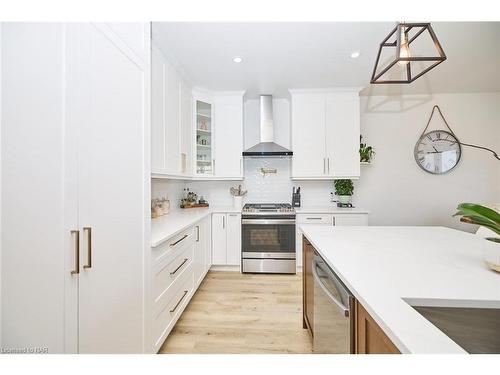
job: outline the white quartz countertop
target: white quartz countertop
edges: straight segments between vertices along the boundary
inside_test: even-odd
[[[170,212],[170,213],[157,218],[152,219],[151,224],[151,246],[155,247],[191,226],[212,213],[241,213],[241,209],[230,206],[215,206],[217,207],[201,208],[177,209]]]
[[[343,227],[312,225],[303,225],[301,229],[309,241],[380,326],[402,353],[465,353],[463,349],[411,307],[407,301],[416,306],[495,307],[500,309],[500,274],[488,269],[482,260],[482,249],[484,240],[473,234],[442,227]]]
[[[363,209],[355,208],[339,208],[335,205],[331,204],[333,205],[327,206],[314,206],[296,207],[295,210],[296,214],[312,214],[316,213],[319,214],[323,213],[332,214],[368,214],[371,212]]]

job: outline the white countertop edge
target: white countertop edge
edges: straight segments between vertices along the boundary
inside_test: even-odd
[[[157,218],[152,219],[151,232],[151,247],[157,247],[169,239],[177,235],[191,226],[197,223],[213,213],[241,213],[241,209],[230,206],[214,206],[216,207],[181,209],[177,209],[167,214]],[[172,230],[166,230],[165,233],[154,235],[154,232],[160,231],[156,226],[162,226],[162,221],[165,226],[172,223],[171,222],[179,219],[183,216],[188,216],[183,218],[185,220]],[[154,238],[160,238],[155,240]]]
[[[406,306],[408,311],[412,312],[412,318],[427,326],[430,331],[421,333],[428,335],[429,332],[432,340],[438,338],[441,346],[439,352],[427,351],[414,351],[410,350],[389,326],[380,315],[375,312],[367,301],[353,286],[344,276],[340,270],[335,266],[318,245],[307,231],[308,227],[314,227],[317,225],[311,224],[306,224],[301,227],[303,234],[310,242],[316,250],[355,297],[363,306],[388,337],[396,346],[402,354],[468,354],[465,350],[414,309],[410,304],[411,301],[425,301],[431,305],[431,299],[424,298],[400,297],[400,302]],[[478,305],[491,307],[491,302],[496,304],[498,301],[484,301],[474,300],[473,304]],[[466,301],[471,303],[471,300]]]

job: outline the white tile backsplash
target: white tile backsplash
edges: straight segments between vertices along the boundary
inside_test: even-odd
[[[213,205],[233,205],[233,199],[229,191],[230,187],[241,184],[243,189],[249,191],[244,198],[244,203],[253,203],[280,202],[291,203],[292,188],[301,186],[302,206],[330,205],[330,193],[333,188],[333,181],[294,181],[290,179],[291,167],[291,159],[287,158],[248,158],[244,160],[244,175],[245,177],[243,181],[188,181],[185,185],[199,195],[203,195]],[[276,169],[277,173],[263,176],[260,170],[261,167],[266,168]]]

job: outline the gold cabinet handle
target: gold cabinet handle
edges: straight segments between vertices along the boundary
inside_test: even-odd
[[[184,260],[174,271],[170,272],[170,275],[174,275],[188,260],[188,258],[185,258]]]
[[[186,296],[188,292],[188,290],[185,290],[183,295],[177,303],[171,311],[170,309],[170,313],[176,312],[175,311],[178,307],[182,301]]]
[[[87,235],[87,264],[83,266],[84,269],[91,268],[92,266],[92,231],[91,227],[84,227],[83,230]]]
[[[180,239],[175,242],[170,244],[169,246],[172,247],[184,240],[184,239],[188,237],[188,234],[185,235]]]
[[[79,230],[71,230],[71,235],[74,236],[74,244],[75,262],[75,266],[74,270],[71,271],[71,275],[78,274],[79,274],[80,263],[79,260],[80,256],[79,241]]]

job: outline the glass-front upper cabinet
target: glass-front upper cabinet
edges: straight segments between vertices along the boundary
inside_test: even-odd
[[[214,173],[214,169],[213,144],[214,138],[212,130],[213,130],[213,111],[212,104],[199,100],[195,100],[195,110],[196,142],[196,174],[201,175]]]

